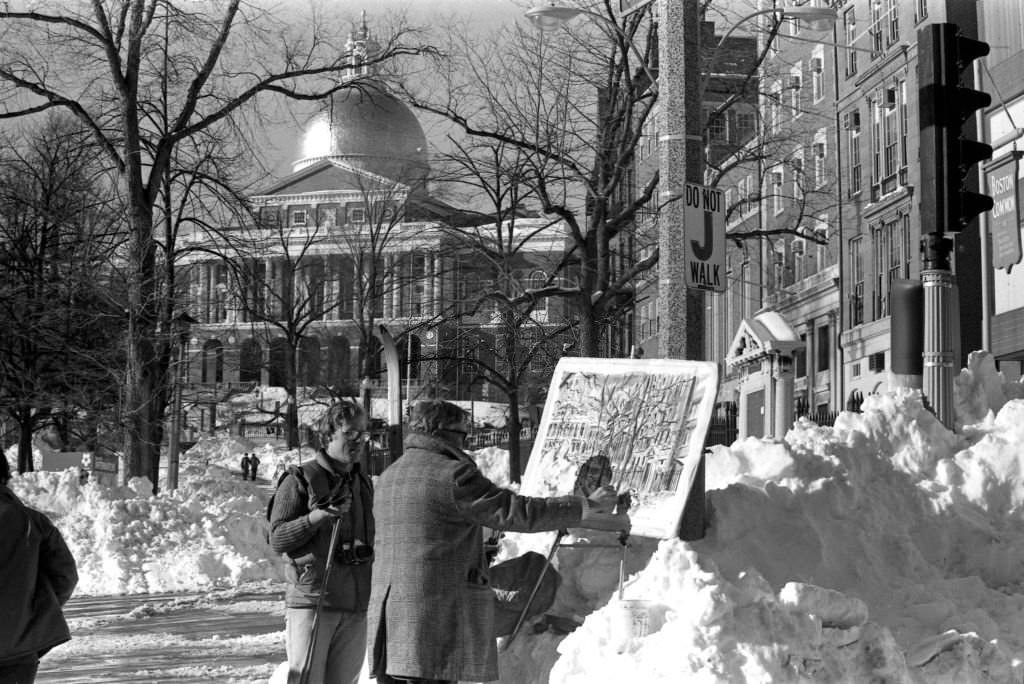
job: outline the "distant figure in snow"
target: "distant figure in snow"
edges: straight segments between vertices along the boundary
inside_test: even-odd
[[[250,455],[249,473],[252,481],[256,481],[258,468],[260,464],[260,460],[255,452]]]
[[[7,486],[10,479],[9,466],[5,457],[0,453],[0,682],[7,684],[30,684],[34,682],[40,658],[54,647],[69,640],[70,633],[62,611],[78,580],[76,563],[59,531],[45,515],[24,505]]]
[[[365,657],[367,614],[375,533],[372,483],[360,470],[359,456],[368,438],[368,419],[362,408],[351,401],[340,401],[329,408],[318,430],[321,447],[313,460],[290,466],[280,480],[270,512],[270,543],[273,550],[284,555],[286,582],[286,646],[289,669],[288,684],[357,684]],[[305,670],[309,680],[301,680]]]
[[[468,414],[452,402],[429,400],[415,404],[403,455],[383,472],[376,484],[374,515],[377,522],[376,561],[369,610],[371,673],[380,683],[411,682],[442,684],[464,681],[480,682],[498,680],[494,595],[484,547],[484,527],[495,530],[535,532],[582,526],[612,512],[618,499],[615,490],[604,485],[586,497],[574,495],[549,498],[526,497],[499,487],[485,477],[463,447],[470,427]]]
[[[251,460],[248,452],[245,452],[242,457],[240,463],[240,467],[243,479],[244,480],[248,479],[251,466]]]

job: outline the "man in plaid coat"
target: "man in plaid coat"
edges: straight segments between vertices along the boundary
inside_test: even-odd
[[[371,637],[372,674],[383,684],[395,682],[445,683],[498,680],[497,647],[494,632],[494,595],[489,583],[482,528],[523,532],[548,531],[587,525],[587,518],[610,514],[616,505],[616,491],[603,486],[588,497],[576,496],[537,498],[521,496],[488,480],[462,448],[469,426],[467,413],[453,403],[430,399],[413,407],[404,455],[382,473],[377,483],[373,511],[377,523],[376,558],[368,612],[368,633]]]

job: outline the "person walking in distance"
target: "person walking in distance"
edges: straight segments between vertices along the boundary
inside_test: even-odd
[[[260,464],[260,460],[254,451],[250,456],[249,471],[251,480],[256,482],[257,476],[258,468]]]
[[[368,437],[368,419],[362,408],[353,402],[342,401],[330,406],[318,429],[321,446],[314,459],[288,468],[279,481],[270,512],[270,546],[284,557],[286,581],[286,646],[289,669],[288,684],[357,684],[365,657],[367,613],[374,545],[373,490],[369,478],[362,472],[358,459]]]
[[[54,647],[69,640],[70,634],[62,609],[70,597],[78,581],[77,565],[60,532],[44,514],[24,505],[8,487],[10,472],[7,459],[0,453],[0,681],[4,684],[32,684],[35,680],[40,658]]]
[[[240,461],[240,468],[242,475],[243,480],[247,480],[249,476],[249,473],[251,465],[251,460],[248,452],[245,452],[242,457]]]
[[[498,679],[493,592],[490,586],[484,543],[484,526],[493,530],[536,532],[584,526],[602,516],[604,530],[618,499],[614,489],[602,485],[587,497],[575,495],[547,498],[525,497],[498,486],[485,477],[462,447],[469,428],[468,414],[454,403],[428,399],[413,406],[404,454],[383,472],[376,483],[374,514],[379,529],[375,546],[376,562],[369,608],[371,675],[383,684],[414,682],[441,684],[463,681],[484,682]],[[612,521],[628,528],[628,518],[624,515]]]

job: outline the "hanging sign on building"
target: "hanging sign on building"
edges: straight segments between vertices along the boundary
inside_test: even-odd
[[[992,197],[994,205],[989,215],[989,228],[991,236],[992,256],[992,265],[994,269],[1004,268],[1008,270],[1014,265],[1020,263],[1022,256],[1019,183],[1018,171],[1019,163],[1016,154],[1010,154],[1006,160],[986,169],[988,188],[988,194]]]
[[[685,250],[685,274],[687,286],[717,292],[724,292],[726,286],[725,263],[726,239],[726,220],[724,192],[716,188],[687,183],[684,200]]]

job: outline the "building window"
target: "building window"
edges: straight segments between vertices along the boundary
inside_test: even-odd
[[[824,96],[824,80],[823,76],[824,68],[824,63],[823,52],[817,50],[811,61],[811,76],[812,98],[815,103],[819,102]]]
[[[844,31],[846,43],[851,48],[855,47],[856,37],[856,21],[854,8],[851,7],[845,11],[843,16],[844,26]],[[846,66],[845,64],[845,73],[847,77],[851,77],[857,73],[857,50],[849,49],[845,51]]]
[[[804,200],[804,186],[805,182],[803,164],[803,149],[797,149],[790,160],[790,165],[792,169],[793,191],[793,197],[796,202],[802,204]]]
[[[291,224],[294,226],[307,226],[307,212],[303,209],[296,209],[291,212]]]
[[[871,145],[872,153],[872,164],[871,173],[872,185],[876,185],[880,184],[882,176],[882,133],[883,129],[882,124],[882,108],[876,99],[868,101],[869,109],[872,115]]]
[[[864,320],[864,273],[862,251],[863,239],[859,236],[850,240],[848,244],[851,289],[849,297],[849,314],[850,324],[854,326],[862,324]]]
[[[353,205],[348,207],[348,222],[352,224],[362,224],[366,222],[366,213],[363,205]]]
[[[822,271],[831,265],[829,249],[829,231],[826,217],[822,216],[817,219],[816,224],[813,229],[813,233],[815,240],[815,264],[817,273]]]
[[[735,142],[741,142],[754,133],[756,125],[756,114],[752,111],[745,109],[735,112]]]
[[[780,84],[776,82],[767,94],[768,102],[770,132],[773,134],[778,132],[781,127],[782,117],[782,93]]]
[[[709,140],[723,142],[728,139],[727,117],[721,112],[716,113],[716,107],[704,106],[704,117],[708,130]]]
[[[801,378],[805,377],[807,373],[806,352],[806,334],[801,334],[800,339],[802,346],[793,352],[794,370],[794,378]]]
[[[915,21],[918,22],[924,21],[928,16],[928,0],[916,0],[915,15]]]
[[[787,87],[790,93],[789,102],[789,108],[793,119],[798,118],[801,113],[801,106],[800,97],[802,86],[802,70],[801,65],[797,64],[791,71],[788,78]]]
[[[860,144],[861,136],[860,110],[853,110],[843,114],[843,125],[847,135],[848,155],[849,194],[852,196],[860,193],[862,184],[861,182],[862,170]]]
[[[896,87],[883,89],[882,99],[883,107],[882,115],[883,141],[884,145],[883,150],[883,181],[896,174],[899,167],[898,151],[900,142],[899,109],[897,101],[898,93]]]
[[[815,188],[819,188],[825,184],[827,178],[826,159],[826,149],[824,140],[819,140],[813,144],[814,183]]]
[[[816,372],[828,371],[831,366],[831,353],[830,326],[826,324],[818,327],[816,333]]]
[[[783,180],[783,174],[780,169],[779,171],[773,171],[769,173],[769,179],[771,186],[769,190],[772,196],[773,212],[776,216],[780,214],[784,211]]]
[[[809,275],[807,267],[807,241],[802,237],[797,237],[792,240],[791,245],[791,249],[793,260],[793,276],[795,281],[800,281]]]
[[[888,41],[887,45],[892,45],[899,41],[900,34],[899,27],[899,23],[898,0],[886,0],[888,24]]]
[[[883,48],[884,32],[883,17],[883,6],[881,0],[877,0],[871,3],[871,26],[870,30],[872,59],[881,55]]]
[[[906,81],[900,81],[897,86],[898,104],[900,112],[899,116],[900,158],[900,169],[908,167],[908,147],[907,143],[908,137],[908,102]]]
[[[901,220],[881,224],[872,231],[875,249],[876,291],[874,313],[876,319],[890,315],[890,294],[892,282],[896,279],[908,276],[908,264],[903,254],[907,239],[903,234],[905,223]]]

